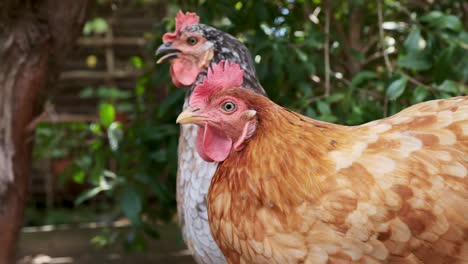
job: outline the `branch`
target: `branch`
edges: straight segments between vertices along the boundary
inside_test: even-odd
[[[329,52],[330,40],[330,8],[328,0],[324,0],[325,18],[325,32],[324,49],[324,53],[325,75],[325,96],[329,96],[330,94],[330,56]]]
[[[331,75],[332,73],[334,78],[335,77],[338,80],[344,83],[349,86],[353,83],[349,80],[343,77],[339,78],[338,79],[335,75],[336,72],[335,71],[331,71]]]
[[[377,7],[378,17],[379,31],[380,41],[384,59],[388,74],[390,77],[393,72],[393,68],[390,62],[386,49],[383,26],[383,17],[382,4],[382,0],[377,0]]]
[[[387,74],[390,78],[393,72],[393,69],[386,51],[385,39],[383,27],[383,21],[382,0],[377,0],[378,23],[379,29],[380,45],[381,43],[382,52],[387,70]],[[384,117],[387,117],[388,113],[388,96],[385,96],[384,100],[383,113]]]
[[[433,94],[434,94],[436,88],[432,86],[428,85],[425,84],[414,78],[402,71],[398,71],[398,73],[402,75],[406,78],[412,83],[421,87],[424,89],[425,89]]]
[[[366,44],[362,47],[361,52],[365,54],[366,53],[377,43],[379,42],[379,37],[378,35],[370,34],[370,35],[369,39],[368,39]]]
[[[368,56],[364,62],[361,64],[366,65],[375,60],[381,58],[385,56],[383,52],[379,51],[376,52]]]

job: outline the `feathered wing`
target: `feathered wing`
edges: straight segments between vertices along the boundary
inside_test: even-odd
[[[344,127],[313,121],[295,114],[277,112],[275,116],[284,115],[288,122],[283,122],[272,134],[279,139],[255,137],[241,156],[246,154],[247,160],[235,156],[220,167],[210,190],[209,210],[212,231],[230,263],[468,263],[468,152],[468,97],[447,100],[431,101],[411,107],[392,117],[355,127]],[[262,160],[251,158],[261,152],[269,158]],[[312,136],[310,130],[317,131]],[[284,133],[289,133],[286,139]]]
[[[344,151],[338,150],[329,153],[336,166],[336,190],[327,194],[319,207],[325,214],[319,214],[319,219],[325,222],[337,218],[344,220],[342,232],[345,238],[353,238],[346,243],[352,242],[354,249],[348,256],[354,261],[363,257],[393,263],[419,261],[425,263],[468,263],[468,189],[468,97],[433,101],[411,107],[392,117],[367,124],[354,129],[358,139]],[[332,205],[342,199],[344,195],[348,209],[337,208]],[[334,191],[339,195],[333,196]]]

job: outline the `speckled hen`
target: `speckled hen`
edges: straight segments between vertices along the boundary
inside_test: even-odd
[[[210,71],[202,84],[196,87],[189,102],[190,107],[178,116],[178,123],[194,123],[200,126],[196,140],[197,149],[205,160],[220,162],[211,184],[208,196],[208,214],[213,235],[229,263],[406,263],[445,264],[468,263],[468,96],[424,102],[410,107],[393,116],[358,126],[343,126],[317,121],[285,109],[264,97],[242,88],[242,71],[238,66],[221,62]]]
[[[178,87],[188,88],[184,105],[185,109],[192,90],[205,77],[207,68],[213,63],[226,59],[240,64],[245,73],[243,80],[243,84],[245,88],[263,95],[266,94],[256,78],[255,69],[249,51],[239,40],[224,32],[209,26],[199,23],[199,17],[194,13],[183,13],[179,11],[176,17],[176,30],[172,33],[166,33],[163,37],[163,43],[155,53],[162,56],[157,62],[170,61],[171,65],[170,73],[174,84]],[[194,125],[182,125],[179,142],[178,158],[177,197],[179,219],[184,239],[195,259],[199,263],[225,263],[224,257],[212,237],[209,228],[206,203],[206,197],[211,180],[217,167],[217,163],[209,163],[202,160],[195,150],[195,139],[198,128]]]

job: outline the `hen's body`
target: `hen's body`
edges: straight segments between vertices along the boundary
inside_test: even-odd
[[[284,109],[268,100],[248,93],[239,97],[245,98],[257,112],[258,122],[255,134],[240,152],[232,151],[229,157],[220,164],[210,188],[208,200],[211,230],[229,263],[461,263],[468,263],[468,97],[426,102],[411,107],[391,117],[354,127],[342,126],[316,121]],[[236,90],[227,92],[236,95]]]
[[[207,195],[210,183],[217,167],[217,163],[210,163],[201,159],[195,148],[195,140],[198,129],[197,125],[182,125],[180,131],[178,154],[177,193],[178,216],[184,239],[198,264],[218,264],[226,262],[224,257],[213,238],[211,234],[208,221],[207,206]],[[265,91],[256,78],[255,67],[253,63],[248,49],[234,37],[226,33],[212,27],[202,24],[195,24],[187,29],[187,31],[200,32],[210,41],[212,41],[214,46],[213,58],[210,64],[218,63],[219,61],[228,59],[239,64],[245,72],[243,79],[243,86],[260,94],[265,95]],[[187,88],[187,92],[183,108],[186,109],[191,93],[195,86],[203,80],[206,74],[206,70],[200,72],[195,83],[191,86]]]
[[[195,139],[199,128],[195,125],[181,125],[180,132],[178,154],[177,193],[177,200],[179,219],[185,241],[193,255],[197,263],[225,263],[226,261],[222,253],[213,239],[210,229],[208,221],[206,198],[212,177],[213,177],[217,167],[217,163],[209,163],[201,159],[195,149]],[[185,110],[187,103],[184,103]],[[189,99],[187,95],[186,101]]]

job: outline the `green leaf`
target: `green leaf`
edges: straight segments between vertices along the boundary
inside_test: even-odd
[[[96,123],[91,123],[93,124],[90,124],[89,128],[92,133],[96,135],[101,135],[102,133],[101,127],[100,124]]]
[[[85,172],[83,170],[79,170],[75,172],[72,177],[73,181],[76,183],[82,184],[84,182],[85,178]]]
[[[421,50],[420,46],[420,42],[423,40],[421,36],[421,33],[419,28],[414,28],[408,36],[404,43],[405,48],[410,52],[412,52]]]
[[[325,114],[327,115],[322,115],[318,116],[318,119],[325,122],[333,123],[337,121],[338,120],[337,117],[331,114]]]
[[[143,78],[138,79],[136,83],[135,92],[136,95],[139,96],[143,95],[145,91],[146,86],[148,82],[147,78]]]
[[[444,92],[446,92],[456,94],[458,93],[458,88],[457,83],[451,80],[445,80],[441,85],[437,86],[437,90]]]
[[[333,94],[326,98],[325,101],[326,101],[331,104],[331,103],[335,103],[340,101],[344,99],[345,95],[342,93],[333,93]]]
[[[107,246],[111,244],[112,242],[111,236],[108,234],[101,234],[96,236],[91,239],[91,243],[97,247],[101,248]]]
[[[419,103],[425,101],[428,96],[429,96],[429,92],[425,89],[421,87],[418,86],[413,92],[413,104],[415,103]]]
[[[102,18],[97,18],[92,22],[93,24],[93,31],[98,34],[107,32],[108,28],[108,24],[106,20]]]
[[[115,109],[113,105],[111,104],[106,103],[102,103],[99,108],[99,112],[100,120],[101,124],[105,127],[107,127],[114,121],[115,117]]]
[[[308,61],[308,57],[307,54],[299,49],[295,49],[295,51],[297,55],[298,58],[303,62],[304,62]]]
[[[125,241],[126,250],[134,252],[143,252],[146,250],[147,246],[146,240],[144,236],[137,231],[132,233],[131,233],[127,236],[126,243]]]
[[[77,166],[83,169],[88,169],[92,164],[92,159],[91,157],[87,155],[83,155],[83,156],[76,160],[75,162]]]
[[[129,185],[123,191],[120,202],[123,211],[126,216],[134,223],[139,223],[139,215],[142,209],[142,204],[141,197],[133,186]]]
[[[441,18],[439,24],[439,28],[444,28],[449,29],[455,31],[461,31],[463,27],[461,22],[459,18],[453,15],[446,15],[445,17]]]
[[[84,89],[80,91],[79,96],[82,98],[90,98],[94,96],[94,89],[91,87],[88,87],[84,88]]]
[[[167,151],[166,153],[165,149],[159,149],[159,150],[152,152],[149,156],[151,159],[157,162],[163,162],[167,161]]]
[[[374,73],[376,72],[368,71],[362,71],[355,75],[351,81],[351,85],[354,87],[358,87],[359,86],[364,82],[371,79],[374,79],[378,76]]]
[[[398,59],[398,62],[397,62],[400,67],[412,70],[419,71],[427,70],[427,69],[431,68],[431,63],[427,57],[423,54],[419,52],[411,52],[411,53],[404,55]]]
[[[436,20],[439,19],[444,16],[444,13],[443,13],[439,11],[431,11],[431,12],[421,17],[420,20],[423,22],[431,22]]]
[[[395,100],[396,99],[402,95],[406,88],[407,80],[407,79],[403,77],[394,81],[389,85],[387,90],[386,93],[387,97],[391,100]]]
[[[440,29],[447,29],[455,31],[460,31],[464,28],[463,27],[462,23],[459,18],[453,15],[447,15],[439,11],[433,11],[425,15],[420,19],[422,22],[426,22],[433,27]]]
[[[305,113],[304,114],[309,117],[314,118],[317,116],[317,115],[313,108],[312,107],[308,107],[305,111]]]
[[[90,151],[93,152],[98,151],[103,145],[103,143],[99,140],[95,140],[97,141],[93,141],[89,146]]]
[[[106,20],[102,18],[96,18],[94,19],[86,22],[83,29],[83,34],[86,35],[90,35],[91,33],[95,33],[100,34],[106,32],[107,32],[109,26]]]
[[[138,56],[132,56],[130,59],[130,61],[134,67],[138,69],[142,69],[144,66],[144,62],[142,58]]]
[[[319,111],[322,115],[327,115],[331,114],[331,110],[329,104],[323,101],[318,101],[317,103],[317,107]]]
[[[93,26],[91,22],[92,21],[88,21],[88,23],[87,21],[83,27],[83,32],[82,30],[83,35],[87,36],[91,34],[93,31]]]
[[[352,53],[350,54],[360,62],[364,62],[366,58],[365,59],[365,54],[357,50],[353,49],[351,49],[350,53]]]
[[[91,198],[92,198],[104,190],[99,186],[96,187],[86,191],[79,195],[75,201],[75,205],[78,205]]]

